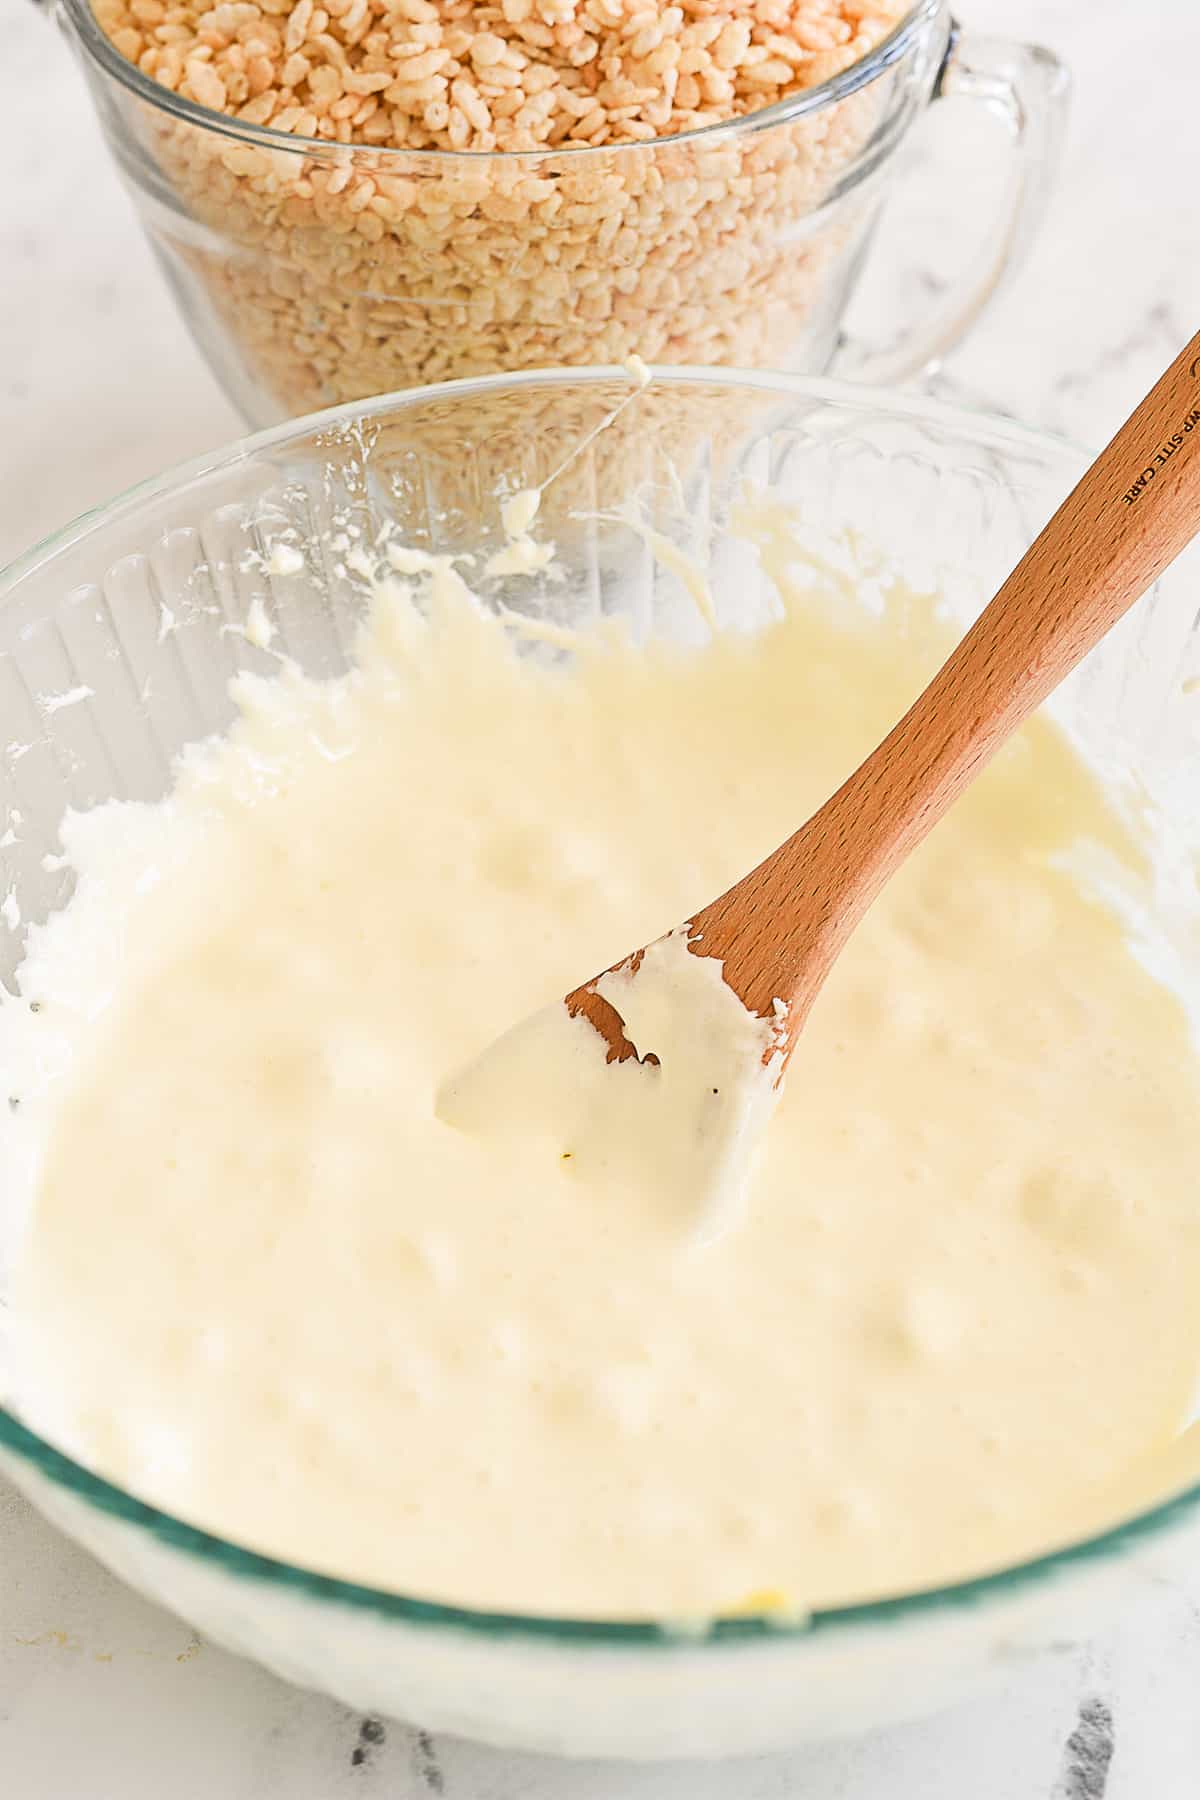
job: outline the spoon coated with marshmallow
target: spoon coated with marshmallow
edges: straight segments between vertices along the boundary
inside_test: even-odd
[[[1084,476],[919,698],[887,737],[807,823],[758,866],[679,928],[572,990],[551,1012],[587,1023],[602,1039],[607,1063],[652,1063],[683,1103],[674,1115],[696,1138],[708,1221],[721,1218],[737,1190],[803,1022],[842,947],[880,890],[1004,743],[1153,583],[1200,529],[1200,343],[1198,332]],[[537,1084],[547,1021],[539,1017],[504,1033],[438,1096],[441,1117],[467,1129],[486,1123],[519,1081]]]

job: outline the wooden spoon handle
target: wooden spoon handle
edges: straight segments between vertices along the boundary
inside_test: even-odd
[[[725,979],[751,1009],[767,1017],[775,995],[789,1000],[788,1034],[794,1036],[838,951],[880,889],[1000,746],[1171,563],[1200,527],[1200,338],[1197,333],[1072,492],[922,695],[885,740],[809,822],[765,862],[695,918],[698,953],[723,956]]]

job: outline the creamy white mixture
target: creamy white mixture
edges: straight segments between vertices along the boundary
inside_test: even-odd
[[[753,1604],[810,1607],[954,1578],[1064,1539],[1144,1492],[1187,1415],[1198,1355],[1195,1167],[1200,1072],[1178,1001],[1137,963],[1116,918],[1063,867],[1074,847],[1098,843],[1138,868],[1094,781],[1053,724],[1035,721],[905,868],[844,953],[803,1032],[746,1195],[715,1223],[698,1203],[667,1066],[609,1068],[592,1027],[563,1019],[566,1053],[512,1061],[512,1082],[469,1120],[438,1117],[438,1091],[494,1034],[685,919],[791,832],[874,744],[930,673],[904,624],[918,600],[898,593],[882,622],[829,617],[802,595],[756,637],[728,633],[698,652],[598,641],[566,668],[516,653],[508,629],[444,593],[427,619],[398,580],[377,601],[356,674],[336,682],[242,680],[230,739],[188,753],[167,803],[108,807],[68,822],[64,848],[82,874],[70,907],[32,938],[19,1000],[0,1007],[0,1061],[13,1098],[5,1142],[9,1200],[32,1193],[15,1288],[16,1397],[33,1424],[106,1474],[176,1513],[251,1546],[349,1577],[476,1606],[600,1615],[688,1616]]]
[[[638,1163],[635,1180],[654,1183],[658,1207],[691,1219],[694,1242],[706,1243],[738,1221],[747,1201],[748,1182],[776,1104],[783,1063],[783,1001],[770,1021],[752,1014],[724,981],[721,960],[692,954],[693,929],[684,924],[640,950],[637,957],[598,977],[595,990],[611,1004],[638,1059],[657,1066],[649,1077],[631,1060],[598,1066],[596,1031],[586,1019],[572,1016],[560,997],[510,1028],[438,1087],[434,1105],[438,1118],[491,1143],[538,1134],[571,1144],[581,1168],[599,1169],[631,1145]],[[479,997],[486,1016],[486,984]]]

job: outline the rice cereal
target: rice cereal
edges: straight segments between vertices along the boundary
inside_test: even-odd
[[[509,368],[621,361],[632,352],[663,362],[786,364],[797,350],[810,365],[828,348],[875,196],[870,181],[832,218],[821,217],[861,155],[882,112],[881,83],[772,128],[683,136],[755,113],[856,63],[900,21],[908,0],[688,0],[664,8],[636,0],[437,0],[94,0],[95,16],[118,50],[157,83],[220,115],[211,131],[143,104],[135,127],[172,204],[159,227],[194,284],[192,324],[257,422],[407,385]],[[280,142],[236,135],[250,126],[281,133]]]

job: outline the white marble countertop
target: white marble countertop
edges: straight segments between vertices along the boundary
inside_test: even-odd
[[[864,1742],[725,1767],[635,1769],[515,1758],[360,1719],[195,1641],[186,1627],[129,1594],[0,1487],[0,1794],[23,1800],[347,1800],[356,1795],[460,1800],[922,1800],[1195,1800],[1200,1787],[1200,1572],[1191,1591],[1149,1587],[1118,1631],[960,1712]],[[22,0],[0,3],[0,136],[9,173],[0,210],[0,563],[77,512],[145,475],[236,435],[241,426],[186,338],[106,159],[78,75],[54,29]],[[1073,66],[1078,90],[1064,174],[1034,259],[936,381],[939,391],[1098,443],[1116,425],[1200,319],[1199,139],[1186,135],[1200,68],[1200,5],[1184,0],[960,0],[968,24],[1046,41]],[[913,196],[901,279],[917,280],[930,268],[953,193]]]

